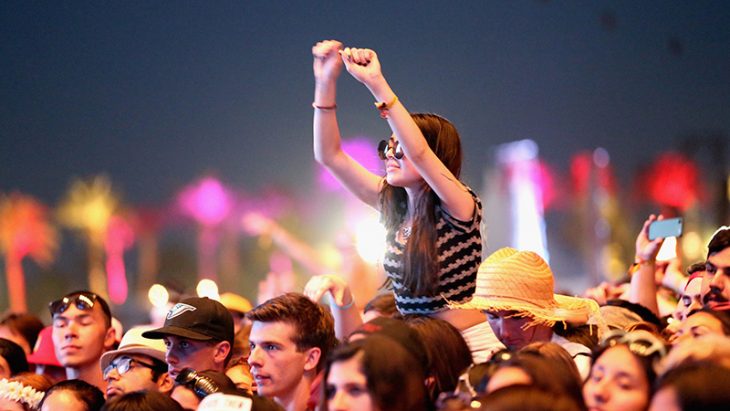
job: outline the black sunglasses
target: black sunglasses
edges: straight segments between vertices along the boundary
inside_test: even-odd
[[[79,293],[75,293],[64,297],[49,304],[49,310],[52,316],[64,313],[70,306],[72,303],[78,309],[84,311],[91,310],[98,302],[101,307],[103,312],[111,319],[111,313],[107,304],[96,294],[89,292],[81,292]]]
[[[386,160],[388,151],[392,149],[394,158],[399,160],[403,158],[404,154],[403,150],[398,141],[394,141],[393,145],[390,145],[389,141],[381,140],[378,145],[378,155],[381,160]]]
[[[175,384],[182,385],[190,389],[201,399],[202,399],[209,395],[220,391],[218,384],[206,376],[198,374],[196,371],[191,368],[185,368],[175,377]]]
[[[153,370],[157,367],[153,364],[148,364],[144,362],[128,357],[124,356],[111,362],[103,371],[102,374],[104,380],[107,380],[112,370],[116,369],[120,376],[125,374],[131,369],[133,364],[139,365]]]

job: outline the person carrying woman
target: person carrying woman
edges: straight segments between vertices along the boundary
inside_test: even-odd
[[[431,315],[449,322],[463,333],[473,353],[496,341],[479,310],[450,310],[447,304],[469,301],[475,289],[477,270],[481,261],[482,243],[480,231],[481,203],[475,193],[459,181],[462,153],[459,135],[452,123],[436,114],[411,114],[384,78],[377,54],[371,49],[345,48],[339,41],[327,40],[313,46],[315,84],[313,133],[315,159],[326,168],[350,191],[361,200],[381,212],[381,220],[387,229],[387,249],[384,261],[384,267],[394,292],[398,310],[403,314]],[[343,66],[373,94],[378,109],[392,131],[390,139],[381,142],[378,153],[385,163],[385,176],[372,173],[343,151],[336,113],[336,83]],[[333,295],[334,313],[339,338],[346,336],[360,324],[359,313],[352,306],[352,298],[348,286],[337,276],[324,275],[313,278],[305,287],[305,293],[316,301],[329,291]]]

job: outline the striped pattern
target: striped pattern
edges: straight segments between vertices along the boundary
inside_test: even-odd
[[[474,192],[468,189],[476,204],[474,216],[471,221],[460,221],[454,218],[439,206],[436,207],[437,231],[437,246],[439,257],[439,295],[416,297],[403,285],[403,252],[406,245],[397,241],[395,232],[387,232],[387,248],[384,260],[384,269],[392,283],[398,310],[404,315],[413,314],[431,314],[449,309],[448,303],[466,303],[475,291],[477,272],[482,257],[482,243],[480,229],[482,210],[481,202]]]

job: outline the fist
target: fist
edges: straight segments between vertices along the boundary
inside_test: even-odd
[[[316,43],[312,48],[312,52],[314,60],[313,64],[314,76],[317,81],[323,81],[335,79],[338,77],[342,69],[343,63],[339,55],[343,47],[341,42],[334,40],[326,40]]]

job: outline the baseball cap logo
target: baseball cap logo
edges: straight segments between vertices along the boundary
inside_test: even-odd
[[[194,306],[182,303],[177,303],[168,313],[166,317],[167,321],[174,318],[188,311],[194,311],[197,309]]]

